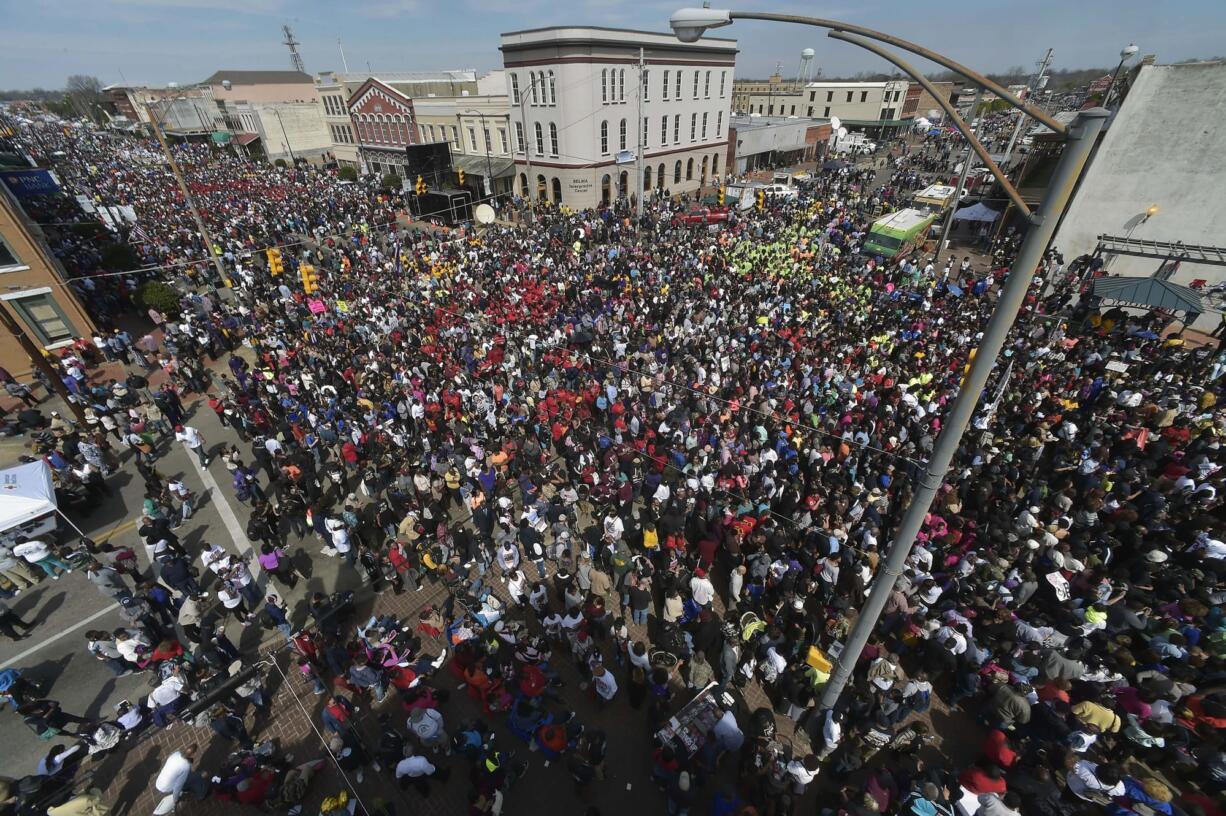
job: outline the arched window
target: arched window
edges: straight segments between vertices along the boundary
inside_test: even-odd
[[[607,206],[611,200],[611,186],[612,182],[610,174],[604,174],[601,181],[601,204]]]
[[[627,149],[627,121],[624,117],[620,122],[619,129],[619,150],[623,151]]]
[[[680,183],[682,179],[682,165],[680,160],[676,160],[674,168],[674,172],[673,183]]]
[[[657,188],[664,189],[666,182],[665,166],[664,163],[660,163],[657,168],[656,181]]]
[[[626,196],[628,191],[628,171],[622,171],[619,176],[618,191],[619,196]]]
[[[556,83],[554,71],[550,70],[548,72],[548,90],[549,100],[548,104],[552,105],[556,105]]]
[[[711,159],[711,172],[712,176],[717,175],[719,171],[719,153],[713,153]]]
[[[530,197],[530,190],[526,174],[522,173],[519,176],[520,194],[526,197]]]
[[[608,69],[602,69],[601,76],[601,99],[602,103],[608,103],[609,99],[608,88]]]
[[[710,98],[710,93],[711,73],[713,73],[709,70],[705,72],[704,83],[704,98]]]
[[[694,163],[693,158],[687,159],[686,172],[686,180],[692,180],[693,178]]]
[[[643,190],[648,191],[652,189],[652,168],[648,166],[644,168]]]
[[[600,143],[602,155],[608,155],[609,151],[609,130],[607,121],[602,121],[600,127]]]
[[[702,160],[701,173],[701,184],[705,186],[707,181],[708,165],[708,157],[704,156]]]
[[[626,70],[621,68],[618,72],[618,102],[625,102],[625,80]]]
[[[544,155],[544,145],[543,130],[541,124],[538,122],[534,123],[534,127],[536,146],[536,151],[539,157]]]
[[[555,176],[552,180],[552,199],[554,204],[562,204],[562,189],[560,179]]]
[[[700,72],[695,70],[693,76],[692,98],[699,99],[699,86]]]
[[[519,79],[516,73],[512,72],[510,75],[512,103],[518,105],[520,102],[520,94]]]
[[[531,85],[531,98],[533,106],[539,104],[538,88],[539,84],[537,74],[534,72],[530,72],[529,77]]]
[[[550,141],[550,155],[555,157],[559,155],[559,145],[558,130],[555,123],[549,123]]]

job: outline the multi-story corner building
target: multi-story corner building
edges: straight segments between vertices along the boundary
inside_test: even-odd
[[[593,206],[642,191],[691,192],[725,171],[736,40],[705,38],[687,45],[670,34],[592,27],[555,27],[506,33],[500,36],[513,136],[516,193],[578,209]],[[642,179],[632,184],[637,159],[642,165]]]
[[[882,129],[899,127],[908,123],[903,114],[909,84],[905,79],[873,82],[838,81],[826,82],[812,82],[799,89],[787,88],[749,95],[746,113],[768,116],[796,116],[801,118],[840,119],[841,124],[851,129],[880,131]]]
[[[22,196],[50,194],[56,191],[54,179],[46,170],[32,167],[4,166],[0,190],[0,307],[9,310],[37,347],[51,353],[70,345],[79,337],[88,337],[94,329],[93,323],[62,274],[58,262],[46,247],[40,227],[29,218],[20,203]],[[17,377],[23,378],[31,372],[33,364],[17,340],[5,331],[0,340],[0,365]]]

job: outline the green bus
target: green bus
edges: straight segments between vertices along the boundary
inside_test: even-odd
[[[930,228],[937,218],[939,214],[918,209],[904,209],[886,215],[876,220],[872,225],[862,250],[863,254],[878,255],[887,258],[904,255],[925,242]]]

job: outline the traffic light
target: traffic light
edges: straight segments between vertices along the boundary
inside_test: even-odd
[[[281,254],[279,249],[268,249],[266,254],[270,276],[278,276],[282,274],[284,270]]]
[[[308,264],[301,264],[299,269],[304,291],[308,295],[319,290],[318,278],[315,272],[315,266]]]
[[[756,206],[759,211],[765,210],[766,200],[766,195],[765,190],[759,189],[756,195]]]
[[[427,194],[428,189],[427,185],[423,177],[420,174],[417,178],[415,185],[415,193],[419,196]]]
[[[726,194],[726,187],[721,186],[718,193],[718,203],[721,207],[725,206]]]
[[[466,176],[465,172],[462,168],[456,170],[457,179],[459,187],[465,187]]]

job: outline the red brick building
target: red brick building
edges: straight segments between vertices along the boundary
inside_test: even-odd
[[[347,106],[360,152],[369,167],[376,172],[399,172],[403,177],[403,168],[406,163],[405,147],[419,143],[412,99],[375,79],[369,79],[353,93]]]

